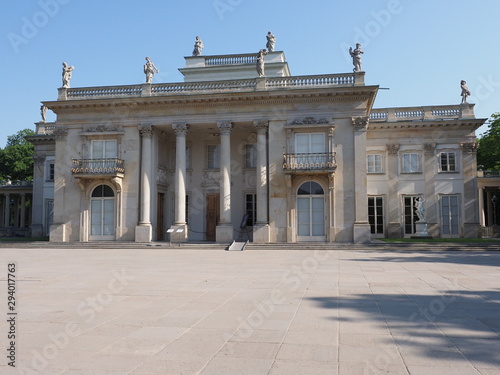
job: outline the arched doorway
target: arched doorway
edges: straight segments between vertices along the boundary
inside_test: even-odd
[[[107,185],[99,185],[94,188],[91,194],[90,207],[90,240],[115,240],[115,194],[112,188]]]
[[[296,204],[297,210],[297,241],[326,241],[325,228],[325,204],[324,191],[319,183],[312,181],[307,181],[300,186],[297,192],[297,200]]]

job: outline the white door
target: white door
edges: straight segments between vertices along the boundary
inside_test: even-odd
[[[98,185],[93,191],[91,195],[90,208],[90,240],[115,240],[115,199],[113,190],[108,185]]]
[[[297,241],[326,241],[325,228],[325,215],[324,192],[321,186],[317,182],[309,181],[303,184],[302,184],[297,193]]]

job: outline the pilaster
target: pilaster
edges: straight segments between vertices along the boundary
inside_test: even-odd
[[[387,234],[389,238],[398,238],[402,237],[402,227],[400,221],[400,217],[399,213],[400,205],[398,190],[398,158],[399,144],[387,144],[388,164],[387,162],[388,168],[387,172],[388,176],[388,221]]]
[[[477,174],[477,153],[478,143],[475,141],[461,143],[464,184],[464,216],[463,220],[464,224],[464,229],[463,234],[464,238],[476,238],[480,237],[480,230],[477,199],[478,201]]]
[[[425,205],[426,219],[428,235],[435,237],[439,237],[438,213],[437,210],[437,197],[435,193],[435,155],[436,143],[424,143],[423,147],[424,151],[424,166],[425,190],[424,196],[425,198]]]

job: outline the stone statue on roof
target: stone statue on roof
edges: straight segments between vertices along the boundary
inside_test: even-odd
[[[47,108],[45,105],[41,105],[40,109],[40,113],[42,118],[42,122],[46,122],[46,118]]]
[[[149,57],[146,57],[146,63],[144,66],[144,72],[146,75],[146,83],[152,83],[153,78],[155,73],[159,73],[159,71]]]
[[[354,51],[351,46],[349,49],[349,53],[353,59],[353,63],[354,67],[353,71],[356,72],[360,72],[362,71],[361,62],[361,56],[364,52],[360,49],[361,44],[357,42],[355,50],[354,48]]]
[[[462,99],[461,104],[469,103],[467,101],[467,97],[471,95],[471,94],[466,84],[466,82],[465,80],[461,80],[461,83],[460,83],[462,91],[461,92]]]
[[[201,56],[202,54],[202,50],[204,47],[203,43],[199,36],[196,36],[195,44],[194,45],[194,49],[192,55],[195,56]]]
[[[274,52],[274,51],[276,40],[275,36],[273,35],[271,31],[270,30],[267,34],[266,39],[267,37],[267,42],[266,47],[269,52]]]
[[[264,58],[264,57],[267,53],[266,49],[261,49],[258,54],[257,56],[256,67],[259,77],[265,77],[264,68],[265,63]]]
[[[70,86],[70,82],[74,68],[73,66],[69,66],[66,62],[63,62],[62,65],[63,65],[62,72],[62,87],[65,88],[69,88]]]

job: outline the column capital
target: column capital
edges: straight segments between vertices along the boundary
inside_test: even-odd
[[[269,121],[265,120],[255,120],[254,119],[253,124],[257,129],[258,134],[263,134],[263,135],[267,134],[268,129],[269,125]]]
[[[141,138],[151,138],[153,134],[153,126],[151,125],[141,125],[137,128],[139,128],[139,130]]]
[[[186,135],[189,128],[188,124],[186,123],[174,123],[173,122],[172,127],[177,137],[178,136],[184,136]]]
[[[36,156],[33,156],[34,165],[43,165],[45,161],[46,157],[44,156],[38,155],[34,155]]]
[[[218,122],[217,123],[217,127],[219,128],[221,135],[230,135],[232,127],[232,122],[228,121],[220,121]]]
[[[388,153],[391,155],[396,155],[398,153],[400,146],[399,144],[390,144],[386,145]]]
[[[66,137],[68,133],[68,129],[64,127],[58,127],[54,128],[52,135],[55,136],[56,140],[62,140]]]
[[[461,150],[465,153],[469,153],[473,154],[478,152],[477,151],[479,145],[477,141],[473,141],[475,142],[464,142],[460,144]]]
[[[426,143],[422,146],[424,147],[425,154],[430,155],[432,155],[434,152],[436,148],[436,144],[434,143]]]
[[[351,118],[353,127],[354,127],[354,130],[359,132],[363,132],[367,130],[368,123],[369,121],[369,117],[365,116],[363,117],[353,117]]]

